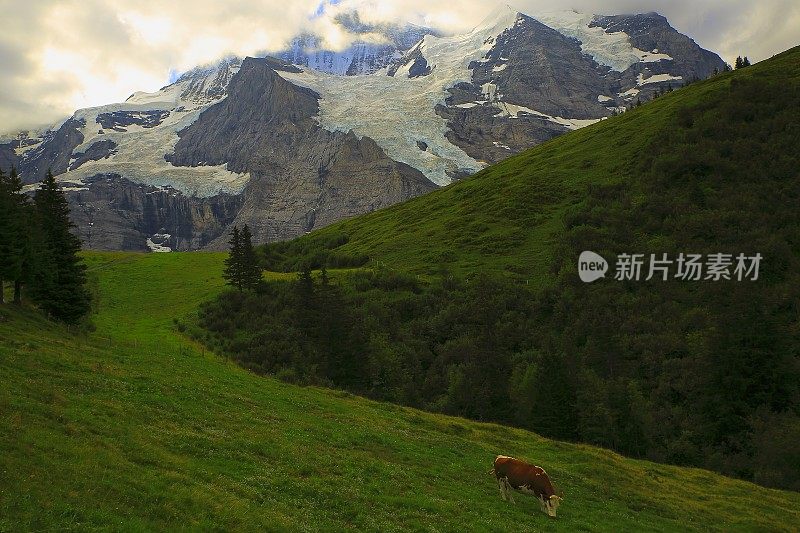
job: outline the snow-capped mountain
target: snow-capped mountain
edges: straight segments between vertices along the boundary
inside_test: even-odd
[[[356,35],[383,35],[384,45],[359,41],[341,53],[314,50],[313,36],[301,36],[278,58],[227,58],[214,65],[196,68],[155,93],[135,93],[122,103],[80,110],[62,124],[25,143],[0,143],[0,165],[5,160],[17,165],[27,183],[36,182],[50,167],[70,193],[74,216],[88,247],[119,249],[192,249],[223,246],[228,225],[249,223],[258,241],[290,238],[341,219],[383,207],[444,185],[552,137],[597,122],[639,98],[725,68],[722,60],[674,30],[660,14],[601,16],[564,12],[527,15],[502,7],[465,35],[439,36],[416,27],[367,26],[355,17],[340,20]]]

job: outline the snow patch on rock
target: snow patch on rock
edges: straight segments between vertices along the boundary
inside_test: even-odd
[[[619,94],[619,96],[625,98],[629,99],[635,97],[641,92],[639,89],[633,88],[626,91],[624,92]]]
[[[171,239],[171,235],[164,233],[157,233],[151,237],[146,240],[146,244],[151,251],[155,253],[165,253],[172,252],[172,248],[163,244],[166,243]]]
[[[543,119],[563,126],[570,130],[576,130],[585,127],[603,120],[603,118],[593,119],[576,119],[572,118],[556,117],[522,106],[500,101],[495,104],[499,111],[495,116],[499,116],[508,117],[513,119],[518,118],[521,113],[535,116]]]
[[[669,74],[659,74],[653,75],[647,78],[644,78],[644,74],[640,73],[637,79],[637,85],[641,87],[648,84],[668,82],[671,81],[681,81],[683,78],[680,76],[673,76]]]
[[[661,53],[656,49],[650,52],[643,51],[637,48],[633,48],[634,52],[639,56],[639,60],[644,63],[653,63],[661,61],[670,61],[674,60],[671,56]]]

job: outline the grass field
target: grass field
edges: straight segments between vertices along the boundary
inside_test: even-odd
[[[93,286],[97,294],[96,331],[87,335],[50,323],[31,310],[1,307],[0,336],[0,530],[112,529],[117,530],[409,530],[576,531],[795,530],[800,521],[800,494],[770,490],[703,471],[630,460],[604,450],[546,440],[529,432],[429,414],[323,389],[297,387],[254,375],[188,342],[174,329],[173,318],[190,314],[199,303],[221,290],[221,254],[87,254]],[[503,502],[488,472],[495,454],[514,455],[543,465],[566,496],[556,521],[543,515],[532,498],[519,495],[516,506]]]

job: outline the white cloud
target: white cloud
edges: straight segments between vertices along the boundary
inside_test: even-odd
[[[486,0],[341,0],[239,0],[223,2],[200,0],[164,2],[160,0],[119,1],[109,0],[43,0],[24,2],[0,0],[4,23],[0,38],[0,64],[2,68],[2,91],[0,95],[0,131],[10,131],[50,123],[69,114],[77,108],[123,100],[136,90],[155,90],[166,84],[171,71],[181,72],[229,54],[246,55],[279,48],[301,29],[312,29],[323,35],[328,46],[335,49],[347,46],[353,37],[331,21],[336,14],[357,9],[366,22],[405,21],[453,32],[467,30],[478,24],[492,7]],[[800,1],[784,0],[573,0],[568,6],[553,0],[520,0],[514,4],[518,10],[529,13],[570,8],[585,12],[616,13],[657,11],[667,16],[678,30],[693,37],[700,45],[718,52],[730,63],[737,54],[747,54],[753,60],[760,60],[800,43]]]

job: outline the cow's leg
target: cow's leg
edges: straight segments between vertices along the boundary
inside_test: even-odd
[[[498,482],[498,486],[500,491],[501,497],[504,501],[507,501],[507,496],[505,486],[505,480],[503,479],[499,479]]]
[[[511,502],[515,504],[515,500],[513,496],[513,489],[508,480],[509,479],[505,477],[504,482],[507,493],[508,496]]]
[[[511,501],[512,503],[516,503],[513,497],[513,490],[509,482],[507,477],[501,480],[504,497],[504,501]]]

